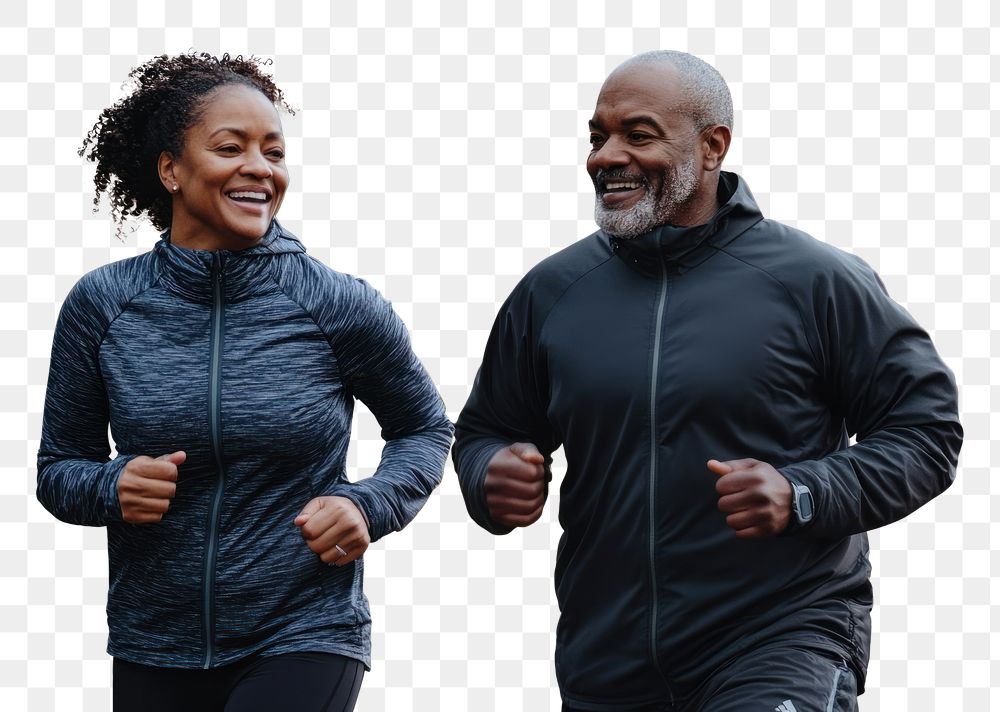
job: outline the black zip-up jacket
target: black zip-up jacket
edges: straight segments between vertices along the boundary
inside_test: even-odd
[[[690,228],[664,226],[634,240],[616,240],[598,232],[541,262],[521,281],[499,312],[469,401],[458,419],[454,459],[470,514],[482,526],[498,535],[509,530],[490,520],[483,493],[487,463],[499,449],[516,441],[533,442],[546,457],[561,444],[569,468],[562,484],[559,517],[562,529],[554,580],[561,613],[557,631],[556,667],[563,698],[580,709],[609,710],[682,696],[726,660],[762,640],[787,633],[848,660],[862,688],[869,649],[871,594],[867,531],[904,517],[951,484],[962,439],[954,379],[923,330],[887,295],[878,277],[863,261],[762,216],[742,178],[723,172],[720,182],[721,208],[708,224]],[[811,491],[816,512],[809,523],[767,539],[738,540],[717,508],[716,478],[705,462],[748,457],[763,460]]]

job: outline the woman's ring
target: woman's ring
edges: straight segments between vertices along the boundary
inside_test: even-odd
[[[335,544],[335,549],[343,556],[347,556],[347,552],[338,544]]]

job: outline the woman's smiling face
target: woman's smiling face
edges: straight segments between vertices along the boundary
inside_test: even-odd
[[[159,166],[161,179],[173,198],[170,241],[182,247],[210,250],[241,250],[255,245],[267,231],[283,199],[289,180],[285,159],[284,137],[276,109],[260,91],[243,85],[233,84],[224,86],[204,98],[198,120],[185,131],[181,155],[161,154]]]

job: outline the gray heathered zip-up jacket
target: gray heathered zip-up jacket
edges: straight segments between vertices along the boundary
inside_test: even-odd
[[[409,345],[407,331],[386,300],[365,282],[334,271],[306,255],[303,245],[275,222],[258,246],[237,252],[187,250],[171,244],[166,234],[151,252],[85,274],[65,300],[55,333],[38,462],[38,498],[64,522],[107,527],[110,562],[108,607],[110,655],[143,664],[177,667],[211,667],[231,663],[251,653],[334,652],[370,663],[370,619],[360,560],[342,567],[327,566],[308,548],[293,520],[309,499],[322,495],[347,496],[367,515],[373,541],[408,524],[439,482],[453,432],[439,395]],[[160,523],[135,525],[122,522],[116,483],[127,461],[139,455],[157,456],[178,450],[187,452],[169,511]],[[345,462],[355,397],[365,403],[377,417],[386,443],[375,476],[352,483],[345,478]],[[109,461],[108,424],[119,455]]]
[[[862,689],[869,650],[871,593],[866,531],[900,519],[951,484],[962,438],[954,379],[923,330],[886,293],[876,274],[861,260],[762,216],[746,185],[734,174],[723,172],[719,190],[722,207],[707,225],[689,228],[662,227],[634,240],[614,240],[599,232],[544,260],[523,279],[499,312],[470,398],[457,421],[454,460],[471,516],[494,534],[510,531],[490,519],[483,490],[487,464],[498,449],[517,441],[533,442],[545,456],[562,445],[569,466],[561,487],[559,519],[564,530],[554,571],[560,611],[554,664],[564,699],[578,709],[619,711],[682,697],[733,656],[766,640],[789,639],[848,660]],[[816,514],[806,526],[774,538],[741,541],[726,524],[706,461],[751,457],[767,462],[812,491]]]

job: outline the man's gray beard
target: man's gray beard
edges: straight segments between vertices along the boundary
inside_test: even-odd
[[[664,170],[661,186],[662,197],[659,203],[648,185],[644,197],[630,209],[610,209],[604,206],[600,196],[596,195],[595,208],[595,221],[606,234],[622,239],[632,239],[648,232],[659,226],[672,222],[680,206],[684,205],[694,194],[698,185],[698,180],[694,158],[674,169]]]

